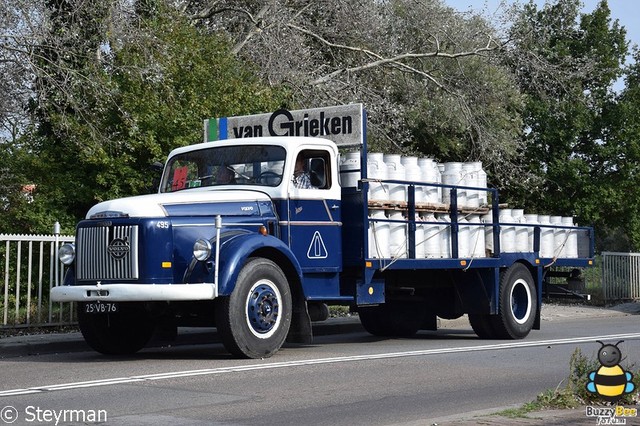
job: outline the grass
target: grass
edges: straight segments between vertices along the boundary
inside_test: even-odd
[[[508,409],[502,411],[495,414],[512,419],[521,418],[529,418],[528,414],[532,412],[539,411],[542,409],[541,406],[534,401],[534,402],[527,403],[520,407]]]
[[[49,301],[43,300],[38,307],[38,300],[34,298],[28,306],[26,298],[20,301],[19,309],[16,312],[15,301],[15,296],[9,295],[6,308],[7,312],[7,324],[3,327],[4,317],[5,305],[0,302],[0,328],[12,328],[45,326],[49,326],[49,314],[51,314],[53,324],[74,322],[72,315],[71,303],[52,303],[50,308]]]
[[[525,404],[520,407],[504,410],[495,414],[509,418],[525,418],[532,412],[550,409],[574,409],[586,405],[598,405],[603,406],[611,404],[602,400],[598,395],[590,393],[586,389],[589,373],[598,370],[601,365],[598,361],[584,356],[579,348],[576,348],[571,357],[569,364],[569,376],[559,384],[556,389],[550,389],[538,395],[534,401]],[[624,396],[615,404],[620,405],[637,405],[640,398],[640,371],[632,365],[628,367],[623,366],[624,370],[633,373],[633,381],[636,387],[633,393]]]
[[[47,334],[68,333],[79,331],[78,327],[74,325],[51,325],[49,326],[26,326],[18,328],[0,328],[0,339],[10,337]]]

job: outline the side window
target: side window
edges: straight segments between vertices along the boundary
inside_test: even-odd
[[[309,150],[304,150],[299,153],[296,159],[294,170],[293,182],[295,187],[301,189],[327,189],[331,187],[331,165],[329,153],[325,151]]]

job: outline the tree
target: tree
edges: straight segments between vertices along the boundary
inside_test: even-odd
[[[608,178],[608,193],[604,194],[611,200],[606,204],[610,218],[607,222],[607,229],[611,234],[619,236],[618,240],[610,242],[613,247],[608,249],[618,251],[640,251],[640,197],[637,190],[640,185],[640,123],[638,119],[640,115],[640,52],[636,46],[633,56],[633,63],[626,68],[625,87],[620,96],[616,107],[612,112],[611,116],[612,128],[607,140],[608,161],[602,163]],[[620,244],[620,240],[624,240],[627,244]]]
[[[524,111],[525,157],[531,173],[536,178],[529,180],[520,188],[511,188],[507,195],[510,202],[526,206],[536,212],[576,216],[578,223],[604,226],[612,220],[611,212],[618,202],[614,183],[610,178],[611,169],[618,167],[615,142],[610,140],[611,122],[617,103],[613,84],[622,73],[627,47],[624,28],[616,21],[612,22],[607,2],[602,0],[593,12],[580,15],[580,1],[572,0],[545,4],[540,10],[533,1],[524,6],[509,33],[514,42],[512,48],[506,55],[506,62],[516,75],[520,89],[526,96],[526,107]]]
[[[539,9],[533,2],[516,9],[514,23],[502,40],[500,30],[475,14],[459,14],[439,0],[327,0],[319,3],[296,0],[180,0],[108,1],[95,6],[78,0],[49,0],[40,9],[27,0],[19,0],[0,24],[8,28],[31,28],[32,34],[0,39],[0,55],[13,56],[11,74],[16,83],[34,74],[31,86],[21,86],[23,95],[30,95],[32,120],[19,125],[28,132],[11,146],[18,151],[11,178],[37,184],[33,205],[41,206],[36,212],[65,212],[67,228],[95,201],[145,192],[150,178],[146,165],[162,158],[171,148],[200,140],[202,118],[270,111],[279,107],[300,108],[362,101],[369,112],[369,149],[434,156],[439,161],[482,160],[493,184],[507,189],[504,199],[541,213],[576,214],[581,223],[609,224],[614,216],[601,214],[601,199],[607,199],[609,211],[622,215],[618,182],[608,176],[623,169],[618,162],[620,133],[613,128],[619,110],[610,84],[620,75],[626,49],[624,29],[612,20],[605,0],[590,14],[580,15],[578,0],[557,1]]]
[[[172,148],[201,141],[203,118],[276,109],[282,102],[282,94],[261,84],[249,67],[230,54],[226,40],[219,35],[204,34],[162,2],[144,2],[145,10],[118,10],[141,5],[119,4],[106,9],[98,8],[95,15],[83,17],[94,9],[66,2],[65,5],[56,4],[52,14],[49,39],[38,55],[41,65],[36,68],[37,88],[34,102],[35,120],[28,133],[21,138],[20,145],[23,155],[19,168],[30,172],[24,178],[37,185],[32,206],[40,206],[43,217],[55,212],[68,233],[90,206],[101,200],[147,192],[152,179],[149,163],[163,159]],[[84,26],[85,33],[76,30],[87,19],[93,24]],[[46,48],[65,45],[64,50]],[[55,89],[63,86],[66,92],[60,93]],[[118,19],[121,15],[130,17],[124,21]]]
[[[500,65],[496,55],[503,46],[492,27],[480,17],[460,15],[439,0],[359,0],[355,1],[331,0],[320,2],[269,0],[254,2],[239,0],[184,0],[182,9],[198,25],[213,31],[224,31],[235,44],[232,50],[245,60],[253,62],[265,80],[274,86],[283,85],[292,93],[292,107],[309,107],[362,101],[369,113],[369,147],[374,150],[415,153],[434,156],[440,161],[482,159],[497,179],[507,176],[517,162],[521,128],[519,117],[522,101],[508,69]]]
[[[26,105],[31,93],[29,86],[29,78],[31,71],[29,56],[29,45],[26,40],[37,40],[37,36],[33,35],[33,29],[38,28],[41,22],[42,9],[30,4],[27,0],[16,0],[10,2],[5,0],[0,2],[0,49],[0,112],[0,144],[4,141],[15,142],[27,123]]]

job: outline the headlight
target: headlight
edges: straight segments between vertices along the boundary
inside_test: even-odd
[[[202,239],[198,239],[194,244],[193,250],[193,254],[195,258],[199,261],[204,261],[208,259],[211,255],[212,249],[211,243],[207,240]]]
[[[61,246],[58,251],[58,257],[61,262],[65,265],[71,265],[75,259],[75,245],[72,243],[68,243]]]

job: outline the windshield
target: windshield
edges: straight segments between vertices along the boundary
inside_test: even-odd
[[[190,188],[226,185],[246,185],[277,186],[281,183],[286,153],[285,149],[278,146],[244,145],[242,146],[220,146],[182,153],[171,158],[161,186],[161,192],[172,192]]]

